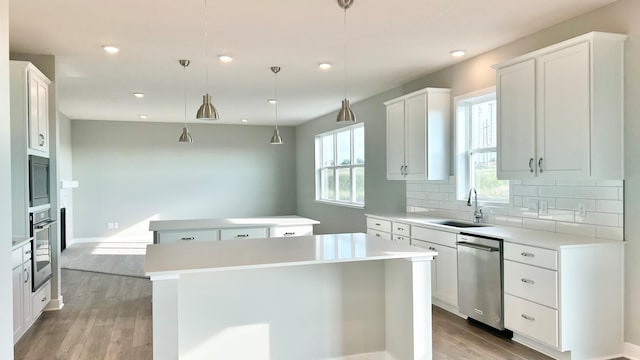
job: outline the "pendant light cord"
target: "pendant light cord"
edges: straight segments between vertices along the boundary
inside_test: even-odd
[[[276,131],[278,128],[278,83],[278,72],[275,72],[275,84],[274,97],[276,101],[275,104],[275,123]]]
[[[343,33],[344,55],[344,88],[345,100],[347,97],[347,8],[345,5],[344,12]]]
[[[209,72],[208,69],[208,29],[207,8],[207,0],[204,0],[204,5],[205,9],[204,14],[205,36],[205,55],[206,77],[206,89],[205,93],[208,93]]]

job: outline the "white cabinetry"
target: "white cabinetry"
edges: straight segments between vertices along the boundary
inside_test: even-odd
[[[443,303],[457,310],[458,304],[457,273],[457,261],[456,234],[417,226],[411,226],[411,239],[412,245],[439,252],[432,262],[432,269],[431,273],[432,279],[432,295],[434,299],[434,304],[439,305]]]
[[[366,220],[367,226],[367,234],[381,238],[385,240],[392,240],[392,236],[391,231],[392,222],[388,220],[383,219],[374,217],[370,217],[368,216]]]
[[[11,61],[11,115],[14,121],[24,121],[27,125],[27,141],[29,153],[49,157],[49,86],[52,82],[30,62],[20,61]]]
[[[528,345],[559,357],[559,352],[571,351],[569,359],[606,358],[621,352],[623,328],[622,295],[623,283],[623,244],[614,242],[565,247],[554,250],[513,243],[504,242],[504,305],[505,327],[514,332],[514,338]]]
[[[440,180],[448,178],[449,174],[450,99],[450,89],[428,88],[385,102],[387,109],[387,121],[386,125],[387,133],[387,179],[392,180]]]
[[[246,239],[251,238],[267,238],[268,236],[267,227],[257,227],[255,228],[238,228],[220,229],[220,240]]]
[[[565,178],[586,178],[623,179],[623,42],[627,35],[592,32],[534,52],[495,66],[497,71],[498,127],[498,177],[502,179],[519,179],[537,176],[550,179]]]
[[[34,319],[38,316],[40,312],[33,312],[32,307],[32,289],[31,266],[31,242],[27,242],[23,245],[14,249],[12,254],[13,274],[13,300],[14,342],[15,344],[31,325]]]
[[[158,233],[160,243],[169,243],[185,241],[214,241],[219,239],[218,232],[217,230],[184,230],[180,231],[164,231]]]
[[[313,225],[302,225],[298,226],[280,226],[270,227],[269,232],[269,237],[278,237],[301,236],[306,236],[313,235]]]

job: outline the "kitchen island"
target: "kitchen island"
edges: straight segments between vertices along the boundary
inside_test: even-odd
[[[188,242],[148,245],[145,260],[145,271],[153,283],[153,359],[252,359],[256,360],[345,359],[431,359],[431,286],[430,264],[436,252],[382,240],[363,234],[356,233],[207,242]]]

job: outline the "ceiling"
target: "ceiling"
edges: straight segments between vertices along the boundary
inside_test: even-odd
[[[353,103],[609,3],[614,0],[407,0],[400,2],[385,0],[356,0],[347,13],[347,37],[343,31],[344,13],[335,0],[241,0],[227,1],[207,0],[208,46],[205,50],[205,0],[103,1],[71,0],[10,0],[10,46],[11,52],[56,55],[59,110],[72,119],[171,122],[183,122],[185,117],[184,91],[186,87],[187,120],[192,124],[205,92],[207,67],[209,72],[208,90],[221,117],[216,123],[240,124],[240,119],[248,119],[247,124],[274,124],[276,110],[266,99],[274,97],[274,76],[269,67],[278,64],[282,69],[278,75],[278,120],[280,125],[296,125],[338,109],[344,94],[344,38],[347,44],[347,96]],[[103,44],[120,47],[120,53],[108,55],[102,49]],[[466,49],[467,56],[455,59],[448,53],[455,49]],[[324,71],[317,68],[322,61],[333,64],[332,70]],[[229,63],[219,62],[217,55],[231,55],[234,60]],[[178,63],[179,58],[192,60],[186,71]],[[144,99],[134,98],[133,92],[145,93]],[[142,114],[149,116],[144,121],[138,117]]]

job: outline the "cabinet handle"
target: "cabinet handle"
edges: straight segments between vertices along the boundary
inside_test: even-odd
[[[530,158],[529,163],[530,172],[533,173],[534,171],[533,165],[534,159],[532,158]]]
[[[25,250],[25,254],[27,254],[27,255],[32,253],[32,251],[31,250],[27,250],[26,252]]]
[[[45,302],[47,299],[46,295],[45,297],[41,299],[41,302]]]
[[[381,226],[381,224],[379,223],[375,223],[376,226]]]
[[[26,276],[24,282],[25,284],[28,283],[29,279],[29,273],[28,269],[24,269],[24,271],[26,274]]]
[[[529,316],[525,314],[521,314],[521,317],[527,320],[531,321],[535,321],[535,318],[531,316]]]
[[[534,284],[536,283],[532,280],[524,278],[523,278],[520,280],[524,283],[533,285]]]
[[[404,231],[404,228],[398,227],[397,230],[402,231]]]
[[[536,256],[532,253],[526,252],[521,252],[521,256],[526,257],[530,257],[532,258]]]
[[[249,237],[249,234],[237,234],[236,237],[241,238]]]
[[[194,237],[182,237],[181,240],[193,240],[196,238]]]
[[[380,237],[382,236],[378,233],[376,233],[375,235],[376,237]]]
[[[543,157],[539,158],[538,163],[539,172],[542,173],[543,171],[542,164],[543,162],[543,158],[541,158]]]
[[[287,236],[291,236],[295,235],[295,232],[286,232],[282,235]]]
[[[39,142],[39,146],[44,146],[45,144],[45,139],[44,135],[40,133],[38,136]]]
[[[408,175],[408,172],[407,168],[408,170],[408,165],[404,165],[404,176]]]

